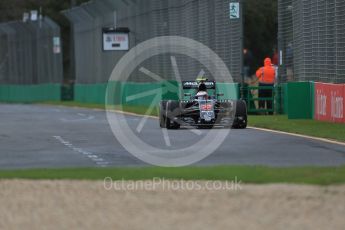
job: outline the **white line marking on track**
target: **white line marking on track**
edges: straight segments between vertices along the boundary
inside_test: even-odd
[[[250,129],[261,131],[270,132],[272,133],[283,134],[297,137],[309,139],[323,142],[345,146],[345,143],[343,142],[335,141],[324,138],[314,137],[306,135],[290,133],[281,131],[267,129],[261,128],[251,127],[247,127]]]
[[[165,143],[167,144],[165,145],[170,147],[171,145],[170,139],[168,133],[169,132],[165,129],[162,129],[163,134]]]
[[[87,157],[91,160],[97,165],[101,167],[105,167],[110,164],[110,163],[106,161],[102,158],[96,155],[95,153],[91,153],[80,148],[73,146],[73,144],[68,141],[67,141],[60,136],[53,136],[53,138],[54,138],[60,142],[62,144],[75,152],[79,153]]]
[[[92,116],[87,116],[89,117],[78,119],[69,119],[61,118],[60,121],[65,122],[74,122],[87,121],[92,120],[96,117]]]

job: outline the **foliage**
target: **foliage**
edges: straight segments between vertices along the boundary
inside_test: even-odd
[[[273,57],[273,50],[277,45],[278,18],[277,11],[277,0],[245,0],[244,9],[245,20],[244,31],[244,47],[248,48],[252,52],[254,56],[253,64],[251,67],[253,73],[258,67],[263,65],[263,61],[265,57]]]

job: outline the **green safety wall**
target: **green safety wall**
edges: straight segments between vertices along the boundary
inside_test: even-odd
[[[157,83],[159,82],[151,83],[118,82],[113,82],[109,83],[109,89],[112,89],[114,93],[108,98],[109,104],[118,104],[135,105],[148,106],[152,104],[158,104],[160,100],[177,100],[182,97],[181,85],[174,81],[166,81],[168,82]],[[102,84],[76,84],[74,93],[75,95],[75,101],[84,103],[105,104],[105,94],[107,87],[107,83]],[[225,93],[220,99],[237,99],[239,93],[238,84],[234,83],[217,83],[217,93]],[[162,89],[164,91],[160,93]]]
[[[289,82],[287,85],[287,102],[288,118],[291,119],[313,119],[314,111],[314,82]]]
[[[0,85],[0,102],[21,103],[39,102],[46,101],[61,101],[61,84],[41,84],[39,85]]]
[[[289,110],[288,112],[288,85],[286,82],[283,87],[284,92],[283,96],[284,98],[283,102],[284,100],[284,107],[283,105],[284,114],[288,114]]]
[[[174,81],[168,81],[160,83],[156,82],[152,83],[116,82],[109,83],[109,87],[114,92],[109,99],[111,105],[120,104],[146,106],[153,104],[157,105],[160,100],[166,100],[171,99],[176,100],[180,98],[188,99],[188,97],[184,97],[181,89],[181,85]],[[282,106],[284,114],[288,114],[289,119],[312,119],[314,112],[314,82],[289,82],[281,85]],[[48,101],[61,101],[61,84],[41,84],[39,85],[0,85],[0,102],[20,103],[24,103]],[[105,94],[108,84],[104,83],[102,84],[76,84],[74,87],[74,100],[77,102],[99,104],[105,104]],[[217,93],[225,94],[220,99],[239,99],[239,85],[236,83],[217,83]],[[133,97],[137,94],[137,98]]]
[[[239,98],[239,84],[235,83],[217,83],[217,90],[216,94],[224,94],[224,96],[220,96],[217,98],[221,100],[228,99],[233,99],[235,100]],[[184,90],[184,93],[188,93],[195,94],[195,89],[192,89],[188,90]],[[189,100],[190,98],[190,96],[183,96],[184,101],[185,100]],[[214,95],[214,90],[208,90],[208,93],[212,95],[213,93]]]
[[[154,100],[157,95],[160,95],[160,91],[162,88],[162,84],[158,83],[138,83],[130,82],[126,83],[122,82],[110,82],[109,85],[109,90],[113,90],[113,94],[108,99],[109,104],[116,104],[139,105],[150,105]],[[108,84],[104,83],[105,84],[76,84],[74,94],[75,95],[74,100],[78,102],[86,103],[99,104],[105,104],[105,97]],[[158,103],[162,98],[167,99],[177,99],[179,95],[171,93],[165,93],[155,101]]]
[[[284,83],[282,85],[281,83],[281,88],[282,106],[281,104],[282,110],[282,114],[288,114],[288,83]]]
[[[240,88],[238,83],[217,83],[217,93],[222,93],[225,95],[220,97],[218,98],[220,99],[232,99],[236,100],[239,99],[239,93]]]
[[[85,103],[100,104],[104,104],[105,102],[105,98],[106,84],[75,84],[74,89],[74,101]]]

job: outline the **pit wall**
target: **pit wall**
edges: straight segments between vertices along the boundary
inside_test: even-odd
[[[9,103],[28,103],[48,101],[61,101],[61,84],[41,84],[39,85],[0,85],[0,102]]]

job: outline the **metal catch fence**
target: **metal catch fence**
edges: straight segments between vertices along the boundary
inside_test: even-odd
[[[13,21],[0,24],[0,84],[33,84],[56,83],[62,83],[63,79],[63,73],[62,54],[60,34],[60,27],[48,17],[44,17],[35,21]]]
[[[282,82],[295,80],[296,81],[317,81],[339,83],[345,83],[345,0],[278,0],[278,25],[279,23],[278,45],[281,52],[282,63],[280,70]]]
[[[127,51],[116,51],[106,52],[102,51],[102,28],[106,27],[129,28],[129,49],[148,39],[160,36],[180,36],[193,39],[209,47],[218,54],[228,67],[235,81],[241,81],[241,57],[242,53],[241,34],[242,24],[241,20],[230,20],[230,1],[220,0],[144,0],[95,0],[63,12],[73,25],[76,83],[83,84],[102,83],[107,82],[115,65]],[[171,80],[175,79],[170,57],[169,55],[157,55],[144,62],[143,66],[166,80]],[[175,55],[182,80],[188,80],[195,79],[202,68],[199,62],[182,55]],[[152,80],[137,70],[132,73],[129,80],[135,82],[144,82]]]

